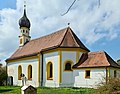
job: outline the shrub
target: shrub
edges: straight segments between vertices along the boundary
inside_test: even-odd
[[[110,78],[108,82],[107,83],[103,82],[99,83],[102,85],[99,85],[97,89],[95,90],[95,94],[120,94],[120,78]]]

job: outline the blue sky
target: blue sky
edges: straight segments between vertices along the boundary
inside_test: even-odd
[[[26,0],[27,2],[27,15],[30,20],[32,25],[31,28],[30,32],[32,39],[37,38],[55,31],[66,27],[68,22],[70,23],[70,26],[80,39],[92,52],[97,51],[105,51],[115,60],[116,60],[120,59],[120,8],[119,3],[120,5],[120,0],[116,0],[112,1],[108,0],[101,0],[101,4],[98,8],[98,0],[77,0],[73,7],[71,9],[66,15],[62,16],[60,15],[64,13],[65,13],[69,6],[71,5],[72,1],[68,0],[51,0],[47,2],[44,0]],[[7,58],[17,49],[19,45],[18,38],[20,32],[19,31],[19,27],[18,22],[20,18],[23,14],[23,0],[0,0],[0,29],[1,27],[0,34],[0,59],[3,61]]]
[[[16,0],[0,0],[0,9],[7,8],[11,8],[15,9],[16,7]]]

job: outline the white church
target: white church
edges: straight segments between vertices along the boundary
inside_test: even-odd
[[[108,77],[120,77],[120,66],[105,52],[104,51],[92,52],[83,44],[70,27],[67,27],[59,30],[51,34],[34,39],[31,40],[31,38],[29,34],[30,30],[30,22],[26,14],[26,8],[24,8],[24,12],[23,16],[19,21],[20,30],[19,41],[19,46],[13,54],[6,60],[7,64],[7,71],[8,75],[11,80],[12,85],[18,86],[22,86],[22,76],[26,77],[26,84],[30,84],[36,87],[95,87],[99,82],[103,81],[103,80],[107,82]]]

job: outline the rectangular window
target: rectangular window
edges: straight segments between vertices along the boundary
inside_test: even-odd
[[[86,70],[85,73],[85,78],[90,78],[90,70]]]
[[[117,77],[117,73],[115,69],[114,72],[114,77]]]

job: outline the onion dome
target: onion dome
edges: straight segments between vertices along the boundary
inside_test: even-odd
[[[19,23],[20,28],[23,27],[31,28],[30,27],[30,22],[26,15],[26,10],[24,5],[24,13],[22,18],[20,18]]]

